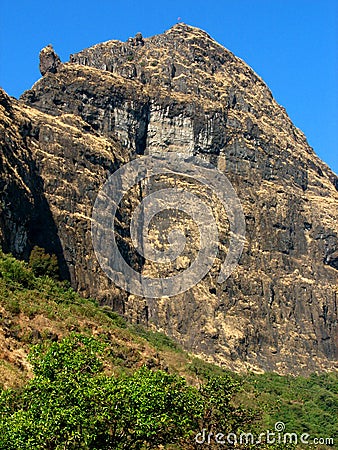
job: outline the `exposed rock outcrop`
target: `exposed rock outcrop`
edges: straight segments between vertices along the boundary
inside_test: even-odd
[[[26,256],[37,238],[32,231],[30,215],[36,211],[37,196],[33,188],[40,193],[54,228],[42,236],[53,235],[50,247],[64,263],[64,274],[80,292],[111,304],[132,321],[143,322],[172,336],[193,352],[235,370],[247,368],[273,370],[283,373],[305,373],[315,370],[334,369],[337,356],[337,320],[338,178],[314,153],[302,132],[293,125],[284,108],[277,104],[267,86],[247,65],[200,30],[179,23],[164,34],[145,39],[139,36],[129,42],[109,41],[72,55],[69,63],[58,65],[56,70],[40,80],[16,102],[3,95],[1,120],[3,124],[1,140],[13,160],[4,155],[3,170],[5,182],[1,188],[7,205],[1,216],[2,244],[19,256]],[[245,250],[236,271],[222,284],[217,284],[217,273],[227,248],[228,225],[225,211],[216,203],[213,207],[222,240],[215,266],[203,280],[187,292],[174,297],[151,300],[130,295],[112,285],[100,269],[92,248],[90,232],[91,210],[99,187],[115,169],[135,157],[155,151],[171,151],[200,156],[210,161],[229,177],[243,205],[247,231]],[[172,180],[151,180],[134,190],[122,205],[117,226],[121,251],[128,263],[147,276],[167,276],[183,270],[195,253],[194,228],[191,232],[192,250],[171,266],[160,267],[137,256],[127,230],[132,210],[144,196],[158,185],[172,185]],[[160,232],[151,231],[154,244],[161,245],[160,236],[169,232],[172,225],[169,215],[163,215]],[[29,205],[21,215],[10,202],[17,191],[22,192],[20,201]],[[183,228],[191,225],[188,218],[177,217]],[[201,202],[208,198],[209,193],[200,188]],[[40,185],[32,182],[30,177],[38,177]],[[186,180],[179,180],[180,187],[188,184]],[[39,211],[40,221],[46,212]]]
[[[40,51],[39,60],[40,58],[39,69],[42,76],[49,72],[52,73],[56,73],[61,63],[61,61],[59,57],[55,52],[52,45],[49,44]]]

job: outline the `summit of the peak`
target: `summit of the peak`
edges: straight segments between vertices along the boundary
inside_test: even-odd
[[[201,28],[190,25],[183,22],[179,22],[175,24],[164,33],[177,32],[185,33],[185,32],[193,34],[199,34],[197,35],[203,34],[208,37],[210,38],[210,36],[207,32],[202,29]]]
[[[190,94],[204,97],[210,100],[217,100],[230,88],[242,90],[244,86],[260,86],[266,93],[266,97],[271,97],[270,91],[258,76],[240,59],[216,41],[205,31],[199,28],[179,22],[161,34],[146,38],[140,33],[124,42],[113,40],[105,42],[83,50],[78,53],[71,55],[70,62],[117,74],[129,80],[133,79],[139,81],[144,85],[150,85],[157,90],[161,88],[183,94]]]

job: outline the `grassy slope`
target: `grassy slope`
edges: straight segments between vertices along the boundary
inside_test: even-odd
[[[26,264],[0,252],[0,384],[5,387],[17,387],[25,383],[32,374],[27,358],[30,345],[38,342],[59,339],[73,331],[96,336],[108,343],[109,349],[106,365],[106,372],[118,374],[124,371],[131,371],[145,364],[150,367],[165,369],[183,376],[194,385],[209,375],[219,375],[223,372],[221,368],[194,358],[163,334],[151,332],[142,327],[129,325],[107,306],[101,307],[94,300],[82,298],[65,284],[55,281],[48,277],[36,277]],[[313,375],[309,378],[297,377],[285,377],[269,373],[260,375],[255,374],[233,375],[244,380],[244,389],[236,401],[262,410],[262,419],[257,429],[274,429],[275,422],[280,421],[286,423],[286,431],[303,433],[307,432],[312,436],[337,437],[337,418],[338,414],[337,395],[338,391],[337,374],[329,374]]]

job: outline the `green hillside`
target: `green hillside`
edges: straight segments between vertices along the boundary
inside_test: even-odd
[[[239,441],[240,434],[251,432],[256,437],[267,430],[275,431],[275,422],[285,423],[285,432],[310,435],[303,448],[338,448],[313,443],[314,438],[335,438],[337,443],[337,374],[315,374],[308,378],[280,376],[276,374],[233,374],[192,356],[165,335],[147,330],[143,327],[130,325],[107,306],[99,306],[95,300],[82,298],[65,283],[56,280],[57,267],[53,258],[37,250],[29,265],[0,252],[0,378],[1,382],[0,407],[0,449],[144,449],[153,448],[182,449],[207,448],[295,448],[284,443],[247,445],[243,443],[215,443],[217,432]],[[195,443],[196,434],[200,432],[199,441],[203,439],[203,428],[207,436],[211,431],[210,444]]]

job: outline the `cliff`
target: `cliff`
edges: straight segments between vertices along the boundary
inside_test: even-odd
[[[0,236],[3,249],[25,259],[36,244],[57,255],[62,273],[83,296],[93,296],[110,305],[132,322],[140,322],[168,334],[193,353],[234,370],[272,370],[282,373],[306,373],[318,370],[333,370],[337,356],[337,302],[338,246],[337,242],[338,178],[316,155],[301,131],[293,125],[284,108],[277,104],[265,83],[241,60],[216,42],[204,31],[179,23],[164,34],[145,39],[139,34],[126,42],[108,41],[70,56],[70,62],[62,64],[50,46],[42,51],[40,65],[45,75],[17,101],[1,93],[0,137],[1,143],[1,195]],[[91,236],[91,215],[97,193],[110,174],[140,155],[149,155],[155,152],[172,152],[189,156],[197,155],[210,162],[229,178],[242,204],[246,225],[246,239],[243,254],[236,269],[228,279],[219,285],[217,276],[229,245],[229,224],[226,212],[205,187],[194,188],[202,203],[210,204],[220,232],[219,252],[213,268],[198,284],[175,296],[154,299],[137,296],[119,288],[106,277],[95,256]],[[131,213],[146,195],[159,187],[189,188],[188,180],[162,176],[137,185],[122,202],[116,225],[118,245],[126,261],[142,274],[151,277],[175,276],[185,270],[198,252],[195,228],[190,218],[178,213],[171,221],[169,212],[160,216],[159,229],[150,228],[149,235],[155,246],[163,248],[162,236],[179,223],[180,229],[189,230],[191,248],[173,263],[161,266],[136,254],[129,231]]]

